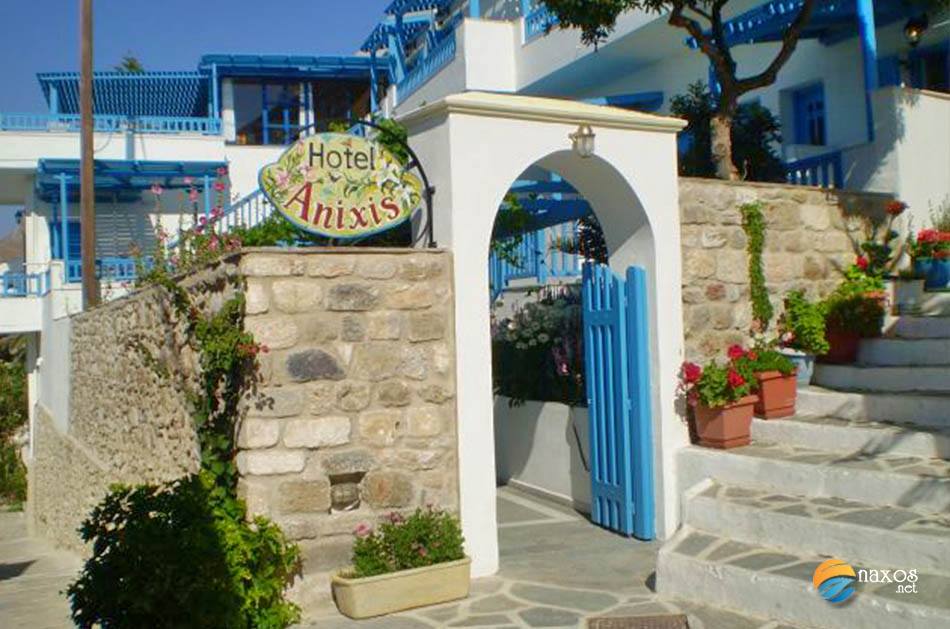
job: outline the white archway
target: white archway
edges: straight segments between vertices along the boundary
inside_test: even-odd
[[[648,271],[650,293],[657,525],[660,537],[670,536],[678,524],[677,490],[673,454],[689,440],[675,409],[676,374],[683,357],[680,244],[675,133],[685,125],[681,120],[561,100],[473,92],[451,96],[401,117],[410,131],[410,143],[424,164],[435,190],[435,237],[440,246],[452,249],[454,255],[460,507],[463,526],[476,577],[494,573],[498,566],[496,522],[489,297],[486,258],[497,209],[515,178],[534,163],[564,176],[592,206],[604,230],[614,270],[622,273],[632,263],[642,266]],[[571,149],[570,135],[582,124],[591,125],[596,135],[595,157],[583,159]]]

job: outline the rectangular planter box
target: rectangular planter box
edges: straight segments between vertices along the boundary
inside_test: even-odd
[[[350,579],[337,575],[332,578],[333,595],[340,613],[354,619],[369,618],[420,607],[442,603],[467,597],[469,593],[471,559],[467,557],[462,560],[364,578]]]

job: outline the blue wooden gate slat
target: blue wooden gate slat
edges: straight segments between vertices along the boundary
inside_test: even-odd
[[[586,382],[590,423],[592,520],[601,526],[643,539],[654,539],[652,418],[650,400],[648,314],[646,299],[646,277],[643,269],[631,266],[625,279],[619,278],[604,265],[588,263],[583,266],[583,300]]]

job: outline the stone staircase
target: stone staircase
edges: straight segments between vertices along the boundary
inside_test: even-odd
[[[662,595],[735,610],[787,624],[806,627],[950,628],[950,310],[944,312],[942,296],[925,316],[890,318],[883,338],[863,341],[857,364],[850,366],[817,365],[814,385],[800,391],[796,418],[768,421],[754,420],[751,446],[726,452],[690,446],[677,454],[680,485],[684,492],[684,526],[659,552],[656,589]],[[857,570],[917,571],[916,592],[901,593],[896,582],[860,583],[850,601],[836,606],[825,601],[811,585],[815,567],[832,556],[849,563]]]

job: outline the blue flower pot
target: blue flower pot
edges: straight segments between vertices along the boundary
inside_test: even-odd
[[[929,258],[915,258],[913,261],[913,268],[916,276],[922,278],[926,278],[929,272],[932,260],[933,259]]]
[[[791,349],[781,349],[780,353],[791,360],[797,369],[796,381],[801,386],[806,386],[810,384],[813,377],[815,357],[813,354],[809,354]]]
[[[938,290],[950,288],[950,259],[931,259],[929,262],[929,267],[927,271],[925,283],[925,289],[930,290]]]

